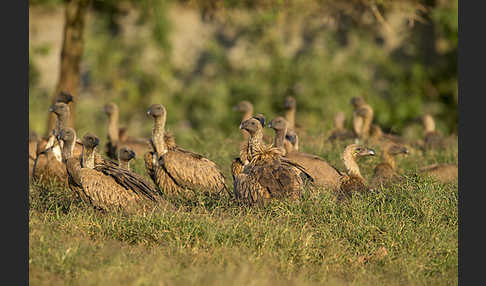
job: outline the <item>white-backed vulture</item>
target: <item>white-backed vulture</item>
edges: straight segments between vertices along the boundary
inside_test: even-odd
[[[353,130],[356,136],[357,137],[363,140],[368,140],[370,133],[371,124],[373,120],[373,110],[370,105],[366,103],[362,97],[356,96],[351,99],[351,103],[354,109],[353,116]]]
[[[76,136],[74,129],[70,128],[63,128],[58,136],[64,143],[62,155],[68,175],[70,188],[75,192],[87,203],[98,209],[106,211],[112,211],[121,210],[130,212],[141,209],[158,201],[158,195],[153,187],[140,180],[129,171],[120,168],[114,164],[106,161],[96,162],[95,149],[99,142],[98,138],[94,135],[88,134],[83,137],[83,153],[81,158],[75,158],[72,153]]]
[[[181,148],[174,144],[168,145],[165,138],[166,110],[162,104],[155,104],[150,107],[147,114],[153,117],[154,125],[152,135],[152,140],[154,151],[147,152],[144,157],[146,170],[148,174],[156,185],[160,188],[163,193],[170,195],[191,195],[195,192],[200,191],[223,195],[228,191],[225,182],[224,176],[215,163],[201,155]]]
[[[384,133],[379,125],[376,124],[372,124],[370,128],[370,138],[369,136],[370,141],[380,144],[381,143],[385,143],[390,142],[398,144],[408,144],[407,140],[400,136],[393,134]]]
[[[381,185],[396,182],[401,178],[396,169],[396,165],[395,156],[401,154],[408,154],[409,152],[406,146],[398,144],[391,142],[387,142],[384,146],[381,154],[382,162],[376,165],[374,169],[373,177],[370,186],[377,187]]]
[[[434,164],[422,168],[421,170],[420,168],[420,174],[430,176],[434,179],[442,183],[448,183],[456,181],[457,183],[458,175],[458,166],[455,164]]]
[[[313,177],[315,185],[324,188],[332,189],[337,186],[341,175],[339,171],[334,167],[330,165],[327,161],[320,157],[315,155],[296,151],[286,152],[284,145],[285,135],[287,132],[287,123],[285,119],[279,116],[273,119],[269,124],[270,128],[274,129],[275,133],[273,148],[274,147],[282,149],[286,157],[292,161],[297,163],[305,168],[309,174]]]
[[[345,116],[344,112],[340,111],[334,115],[334,128],[330,131],[330,135],[328,137],[328,141],[332,142],[337,141],[335,140],[340,141],[349,139],[353,139],[355,138],[355,134],[350,130],[349,130],[344,127],[345,123]]]
[[[297,199],[304,190],[307,185],[313,182],[312,176],[300,165],[284,157],[282,149],[271,146],[267,146],[262,143],[263,132],[263,128],[260,122],[256,118],[251,118],[241,123],[240,128],[247,130],[250,134],[248,150],[248,155],[251,161],[244,166],[242,172],[237,175],[234,183],[236,199],[249,204],[264,203],[271,199],[288,197]]]
[[[360,172],[359,167],[356,161],[359,157],[368,156],[373,156],[376,154],[374,150],[363,146],[359,144],[351,144],[346,147],[343,153],[343,159],[346,170],[346,174],[342,174],[340,179],[339,186],[337,189],[338,193],[338,199],[343,199],[343,198],[352,196],[353,193],[360,192],[364,192],[368,190],[368,183],[363,177]]]
[[[49,112],[53,112],[56,116],[56,124],[53,130],[53,134],[49,135],[47,143],[44,147],[38,147],[37,156],[34,163],[32,175],[35,180],[43,184],[47,184],[50,182],[57,182],[66,185],[67,183],[67,174],[63,163],[61,154],[62,150],[62,142],[56,139],[56,136],[62,128],[67,127],[69,116],[69,108],[67,104],[63,102],[57,102],[49,107]],[[82,146],[81,142],[76,142],[74,146],[74,157],[78,158],[81,156]]]
[[[234,184],[235,180],[235,179],[238,174],[242,171],[244,166],[249,163],[250,159],[249,154],[249,136],[246,142],[242,142],[240,145],[239,157],[233,159],[232,162],[231,166],[231,170],[233,181]],[[252,118],[257,119],[260,123],[262,127],[263,128],[264,128],[266,121],[266,120],[263,114],[258,114],[250,118]],[[263,140],[258,144],[264,144],[263,138],[264,136],[263,134],[262,137],[255,137],[254,140]],[[246,130],[245,132],[249,134]]]
[[[149,140],[142,138],[137,138],[129,136],[126,128],[119,128],[119,110],[116,104],[111,102],[106,104],[103,109],[108,118],[108,140],[105,146],[105,152],[108,157],[115,160],[118,158],[118,150],[122,144],[123,145],[129,147],[137,154],[143,154],[151,150]]]

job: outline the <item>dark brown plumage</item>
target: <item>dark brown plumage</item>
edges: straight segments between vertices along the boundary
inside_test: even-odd
[[[387,185],[398,181],[402,178],[396,170],[395,156],[401,154],[408,154],[409,152],[406,146],[399,144],[388,142],[384,147],[382,153],[382,162],[377,165],[374,170],[374,174],[370,185],[373,187],[377,187],[381,185]]]
[[[334,116],[334,129],[331,130],[328,139],[329,142],[340,141],[349,139],[353,139],[355,138],[355,134],[350,130],[346,129],[344,126],[345,120],[345,116],[344,112],[337,112]]]
[[[75,131],[71,128],[64,128],[60,131],[59,138],[64,141],[63,152],[63,161],[65,162],[68,175],[70,188],[75,192],[87,203],[98,209],[106,211],[112,211],[121,210],[130,212],[142,209],[160,200],[155,189],[144,180],[140,180],[137,175],[127,170],[121,169],[112,162],[95,159],[95,149],[99,142],[98,138],[91,134],[86,134],[83,138],[83,154],[81,160],[73,157],[72,150],[76,137]]]
[[[240,128],[247,130],[250,134],[248,152],[250,161],[236,177],[234,184],[235,188],[235,195],[237,199],[249,204],[264,203],[273,198],[280,198],[289,197],[295,199],[299,197],[307,184],[313,181],[311,175],[301,166],[289,160],[283,156],[282,148],[278,148],[271,146],[265,146],[262,142],[263,133],[261,124],[257,119],[251,118],[241,123]]]
[[[330,165],[327,161],[320,157],[315,155],[296,151],[291,151],[284,156],[297,163],[305,168],[308,173],[313,177],[315,185],[324,188],[335,188],[338,184],[341,174],[336,168]],[[270,122],[269,127],[273,128],[275,132],[275,139],[273,147],[285,149],[284,146],[284,136],[287,132],[287,121],[282,117],[276,117]]]
[[[119,113],[118,106],[114,103],[109,103],[104,106],[104,111],[108,118],[108,140],[105,146],[105,152],[108,157],[115,160],[118,158],[118,149],[123,145],[128,147],[132,149],[135,153],[139,154],[143,154],[146,152],[151,151],[150,141],[144,138],[138,138],[129,136],[126,128],[119,128],[118,121],[119,123]]]
[[[455,164],[435,164],[424,167],[420,170],[420,174],[430,176],[436,180],[442,183],[448,183],[456,181],[457,183],[458,175],[458,166]]]
[[[224,176],[215,163],[201,155],[185,150],[174,144],[168,145],[165,138],[166,108],[160,104],[155,104],[150,107],[147,113],[154,118],[154,126],[152,134],[152,139],[154,151],[145,153],[144,159],[147,172],[154,182],[165,194],[172,195],[191,195],[192,192],[202,191],[217,194],[222,194],[222,192],[227,192]]]
[[[368,184],[361,174],[356,159],[360,157],[367,156],[374,156],[375,154],[374,150],[363,146],[358,144],[351,144],[346,147],[343,153],[343,159],[346,170],[346,174],[342,174],[340,179],[339,186],[337,189],[338,193],[338,199],[341,199],[352,196],[353,193],[368,191]]]

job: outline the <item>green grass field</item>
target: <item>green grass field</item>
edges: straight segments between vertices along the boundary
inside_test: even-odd
[[[55,186],[43,188],[31,182],[29,197],[29,276],[31,285],[308,285],[456,285],[458,281],[458,183],[440,184],[429,178],[416,176],[416,169],[429,163],[457,163],[457,148],[448,151],[423,155],[413,151],[409,156],[398,158],[397,165],[408,178],[405,184],[354,197],[345,203],[336,202],[334,195],[326,191],[303,195],[300,201],[275,201],[265,207],[242,207],[230,199],[218,200],[201,195],[189,201],[171,199],[169,203],[147,215],[100,214],[76,199],[69,189],[61,189]],[[232,188],[230,169],[231,160],[237,153],[237,134],[223,140],[215,136],[213,140],[181,139],[179,144],[213,159],[225,173],[228,187]],[[303,150],[323,156],[342,171],[343,167],[340,157],[344,146],[324,144],[322,138],[301,140]],[[369,179],[380,157],[359,160],[362,174]],[[133,169],[146,176],[142,161],[138,159]]]

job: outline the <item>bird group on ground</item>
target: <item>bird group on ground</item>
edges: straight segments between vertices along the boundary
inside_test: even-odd
[[[48,110],[56,115],[56,126],[46,138],[41,138],[34,132],[29,132],[29,178],[44,184],[54,182],[70,189],[81,199],[96,209],[107,211],[122,209],[128,211],[141,209],[162,203],[165,196],[189,198],[201,192],[216,197],[229,196],[243,204],[256,205],[267,204],[270,200],[286,198],[297,200],[303,193],[326,191],[333,192],[340,201],[359,193],[404,182],[404,178],[394,157],[409,154],[411,148],[419,148],[425,152],[447,148],[451,140],[436,131],[433,117],[428,113],[421,117],[424,128],[423,139],[418,142],[411,142],[398,135],[384,133],[379,125],[373,123],[373,108],[360,96],[353,97],[350,102],[353,111],[351,131],[345,127],[346,116],[342,110],[334,114],[334,127],[325,139],[332,144],[339,141],[343,142],[342,159],[345,169],[341,171],[321,156],[299,151],[299,135],[303,127],[295,122],[297,102],[293,97],[286,97],[283,106],[285,112],[283,116],[277,116],[268,122],[263,113],[255,114],[251,101],[241,101],[232,110],[243,113],[239,125],[243,140],[238,145],[239,155],[231,161],[233,192],[228,188],[228,181],[218,165],[201,154],[185,149],[177,144],[173,135],[166,131],[167,109],[161,104],[154,104],[147,109],[147,116],[152,119],[152,138],[137,138],[128,135],[128,129],[118,127],[119,113],[116,103],[108,103],[102,108],[108,119],[108,140],[104,147],[105,158],[98,151],[100,140],[96,135],[88,132],[81,137],[69,126],[70,107],[73,97],[67,92],[61,92]],[[418,172],[444,183],[457,180],[458,169],[456,164],[434,164],[420,168]],[[368,181],[361,173],[357,162],[360,157],[375,156],[381,158],[374,169],[372,178]],[[147,179],[130,168],[130,161],[137,157],[143,158]],[[271,128],[274,132],[273,138],[266,138],[263,132],[264,128]],[[380,146],[381,153],[377,154],[370,146]]]

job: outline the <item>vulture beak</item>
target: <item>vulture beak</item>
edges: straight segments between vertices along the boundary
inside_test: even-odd
[[[410,153],[408,149],[407,148],[403,148],[402,151],[404,154],[409,154]]]
[[[243,129],[243,127],[241,123],[239,126],[239,129]]]
[[[100,142],[99,139],[100,138],[95,138],[95,143],[94,141],[96,147],[97,146],[98,146]]]
[[[134,151],[132,150],[131,149],[130,154],[131,158],[136,158],[136,155]]]
[[[150,108],[147,112],[147,115],[150,116],[151,114]]]
[[[54,112],[54,105],[51,105],[48,110],[50,112]]]
[[[267,126],[267,127],[272,128],[272,122],[269,122]]]
[[[374,150],[372,149],[368,149],[367,154],[368,155],[375,156],[376,154]]]

